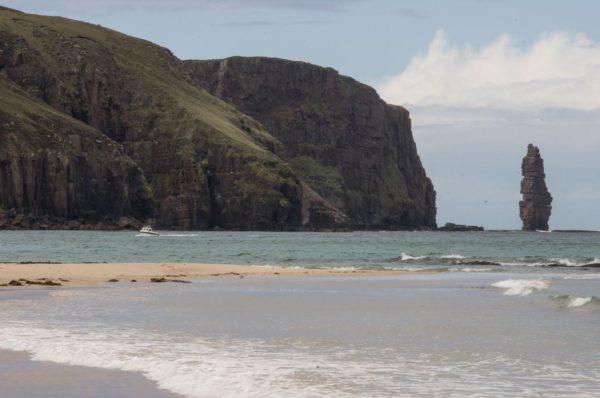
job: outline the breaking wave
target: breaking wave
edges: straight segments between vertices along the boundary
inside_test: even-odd
[[[500,281],[492,284],[491,286],[506,289],[504,293],[505,295],[520,296],[525,296],[530,294],[535,291],[546,290],[549,286],[549,282],[544,280],[533,280],[511,279],[507,279],[509,280]]]
[[[509,388],[517,395],[549,396],[547,385],[558,385],[565,380],[596,380],[600,372],[592,367],[583,373],[580,368],[517,361],[523,366],[514,367],[515,359],[499,353],[485,354],[460,362],[438,355],[421,354],[386,358],[385,353],[368,361],[356,357],[352,350],[341,353],[309,352],[300,345],[282,349],[260,340],[210,339],[178,334],[160,335],[134,329],[98,328],[92,331],[69,327],[49,328],[24,322],[13,322],[0,325],[0,348],[29,352],[34,360],[73,365],[138,372],[156,383],[161,388],[190,398],[211,397],[258,397],[291,396],[303,398],[324,396],[333,397],[364,396],[367,390],[370,397],[425,396],[447,396],[450,390],[457,396],[474,395],[481,397],[501,397]],[[590,382],[575,383],[571,392],[575,395],[583,395],[590,392]],[[525,388],[521,383],[525,379],[532,385]],[[432,377],[436,378],[436,383],[430,383]]]
[[[428,255],[418,255],[408,254],[403,252],[399,257],[393,258],[387,261],[411,264],[428,265],[439,265],[466,266],[466,267],[477,266],[534,267],[549,267],[600,268],[600,258],[596,257],[577,261],[569,258],[497,258],[469,256],[458,254]]]
[[[595,296],[581,297],[570,295],[555,295],[550,297],[559,303],[560,306],[568,309],[573,308],[588,307],[592,305],[600,305],[600,298]]]

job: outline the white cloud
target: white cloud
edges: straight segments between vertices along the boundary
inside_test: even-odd
[[[385,80],[378,88],[379,93],[388,102],[405,105],[437,105],[458,107],[519,109],[526,108],[562,108],[582,110],[600,109],[600,43],[591,40],[583,34],[551,33],[542,34],[529,48],[519,48],[509,35],[503,35],[491,43],[480,48],[473,48],[467,44],[461,47],[451,44],[443,31],[438,31],[430,44],[425,54],[414,56],[404,71]]]

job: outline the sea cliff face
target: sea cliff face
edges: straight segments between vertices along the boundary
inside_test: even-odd
[[[57,17],[35,16],[0,7],[0,101],[4,104],[0,122],[0,210],[8,214],[11,226],[15,218],[32,220],[20,226],[45,225],[71,220],[73,226],[128,217],[140,222],[149,220],[159,228],[183,229],[224,228],[257,229],[343,228],[353,225],[369,227],[418,228],[435,225],[435,193],[420,163],[410,131],[410,120],[405,109],[385,105],[372,90],[332,70],[301,63],[275,63],[268,69],[280,80],[257,83],[242,66],[238,81],[226,72],[218,90],[205,90],[211,80],[201,72],[204,64],[181,62],[168,49],[101,27]],[[226,96],[238,84],[246,95],[269,100],[256,112],[246,105],[258,103]],[[288,73],[292,79],[313,79],[298,87],[298,99],[276,85],[285,85]],[[299,107],[302,111],[286,117],[270,110],[279,100],[283,113]]]
[[[180,229],[222,227],[227,228],[282,228],[301,224],[303,186],[288,164],[270,150],[280,145],[260,124],[223,102],[191,84],[183,64],[166,49],[104,28],[61,18],[33,16],[9,10],[0,10],[0,77],[20,87],[31,101],[39,101],[68,117],[81,122],[104,135],[104,141],[121,145],[125,155],[138,165],[148,183],[154,204],[151,216],[159,227]],[[16,201],[10,198],[2,206],[16,206],[19,212],[30,212],[30,203]],[[55,183],[48,179],[47,186]]]
[[[301,62],[259,57],[233,57],[220,60],[198,61],[186,61],[194,82],[262,123],[283,145],[282,152],[293,168],[316,192],[347,215],[353,225],[371,228],[400,227],[436,227],[435,191],[422,166],[411,131],[411,122],[408,111],[402,107],[385,104],[373,89],[333,70]]]
[[[152,204],[149,187],[139,167],[125,155],[122,147],[94,129],[54,110],[42,102],[33,101],[19,87],[0,78],[0,89],[4,95],[0,97],[0,228],[50,228],[58,224],[91,228],[99,228],[116,225],[123,216],[144,219],[152,214]]]

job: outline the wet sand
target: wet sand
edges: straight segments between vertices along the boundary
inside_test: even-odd
[[[161,278],[183,280],[193,278],[201,278],[227,276],[233,277],[256,276],[315,276],[338,275],[392,275],[417,273],[412,271],[392,270],[375,270],[331,269],[245,265],[217,264],[183,263],[62,263],[58,264],[48,263],[29,263],[25,264],[11,263],[2,263],[0,267],[0,284],[5,284],[13,280],[25,279],[31,281],[50,280],[66,285],[86,285],[102,283],[114,279],[121,281],[129,281],[133,280],[148,282],[152,278]]]
[[[2,388],[1,396],[15,398],[46,398],[50,397],[75,398],[139,397],[154,398],[177,398],[181,396],[159,389],[156,384],[137,373],[114,370],[109,370],[78,366],[62,365],[44,361],[31,361],[28,353],[3,350],[0,350],[0,384]]]

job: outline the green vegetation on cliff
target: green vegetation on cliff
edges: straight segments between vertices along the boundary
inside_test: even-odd
[[[84,218],[90,221],[98,221],[108,217],[116,218],[126,215],[144,219],[151,214],[151,204],[149,188],[140,169],[124,152],[122,147],[91,127],[59,112],[40,101],[33,98],[13,83],[0,76],[0,167],[0,205],[3,209],[26,209],[39,215],[50,215],[66,219]]]
[[[372,88],[340,74],[335,70],[305,63],[265,57],[233,57],[219,60],[185,61],[191,76],[196,84],[233,105],[262,123],[283,145],[283,156],[288,158],[294,170],[321,196],[347,215],[353,225],[370,228],[436,227],[435,191],[421,164],[412,135],[410,118],[407,109],[385,103]]]
[[[139,165],[149,184],[154,200],[154,217],[160,226],[173,228],[234,227],[281,227],[299,225],[301,221],[301,184],[288,165],[275,154],[282,146],[261,125],[224,102],[192,84],[182,63],[167,50],[144,40],[136,39],[105,28],[62,18],[30,15],[10,10],[0,10],[0,77],[19,86],[26,95],[26,100],[43,101],[64,119],[75,119],[104,134],[104,142],[123,146],[129,158]],[[17,135],[37,136],[43,134],[42,129],[16,130]],[[16,101],[14,97],[4,90],[0,94],[4,102]],[[34,148],[42,148],[44,143],[31,141]]]
[[[165,48],[95,25],[62,18],[31,15],[0,7],[0,205],[14,217],[25,214],[32,218],[50,216],[64,219],[95,220],[132,217],[142,221],[153,220],[159,228],[190,229],[221,227],[275,229],[336,227],[352,225],[363,227],[419,228],[435,226],[435,192],[421,165],[411,133],[408,112],[381,102],[374,90],[332,70],[304,63],[262,58],[236,58],[214,61],[181,61]]]

